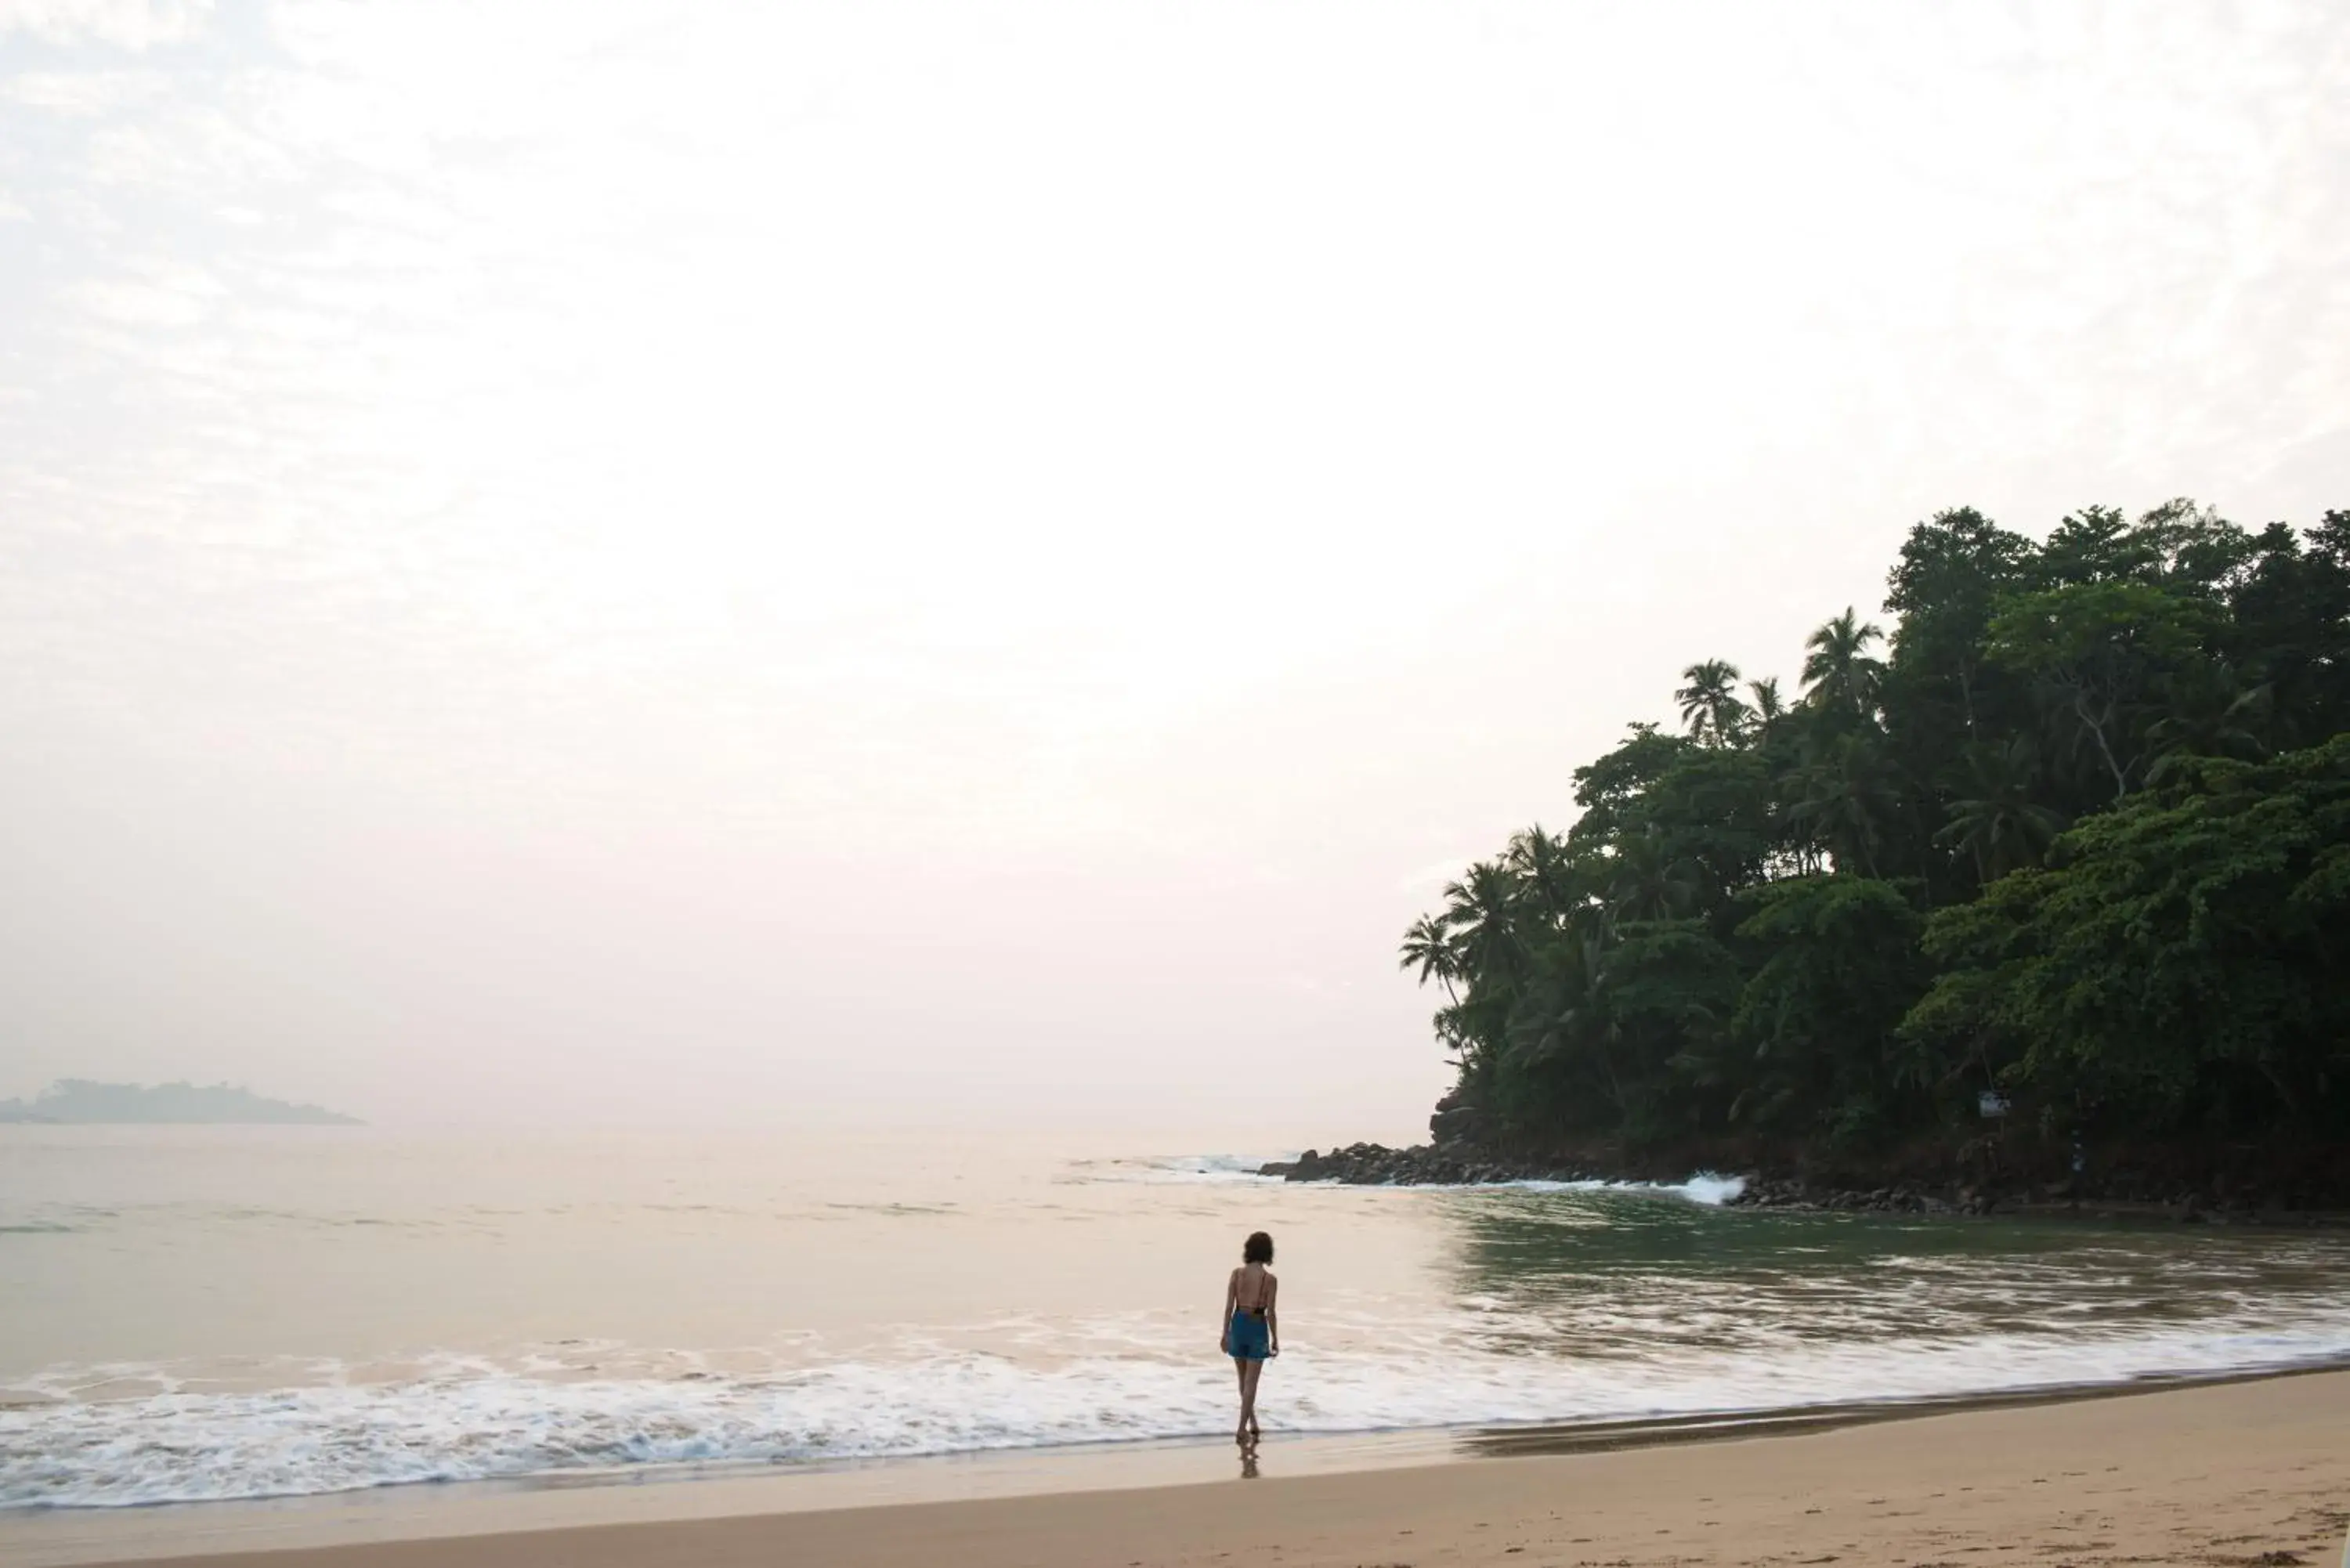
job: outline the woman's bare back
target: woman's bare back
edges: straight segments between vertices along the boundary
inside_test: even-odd
[[[1236,1309],[1260,1314],[1272,1307],[1277,1290],[1278,1280],[1261,1263],[1247,1263],[1234,1269],[1230,1283],[1231,1295]]]

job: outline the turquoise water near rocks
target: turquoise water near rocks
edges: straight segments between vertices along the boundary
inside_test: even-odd
[[[1584,1422],[1921,1397],[2324,1363],[2350,1356],[2350,1242],[2336,1234],[1749,1211],[1718,1206],[1731,1184],[1376,1189],[1285,1184],[1247,1174],[1281,1147],[1211,1149],[1201,1137],[1063,1142],[978,1135],[411,1135],[369,1129],[0,1127],[0,1508],[104,1507],[527,1476],[629,1477],[706,1468],[1224,1435],[1231,1426],[1232,1370],[1215,1353],[1222,1279],[1246,1231],[1270,1229],[1279,1243],[1284,1351],[1263,1385],[1269,1433]]]

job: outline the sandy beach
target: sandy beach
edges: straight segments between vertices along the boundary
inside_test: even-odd
[[[638,1568],[804,1563],[848,1568],[1208,1568],[1208,1564],[1320,1568],[1485,1563],[1615,1568],[1650,1564],[1950,1565],[2165,1563],[2334,1566],[2350,1522],[2350,1373],[2327,1373],[2045,1405],[1924,1416],[1808,1434],[1532,1457],[1476,1459],[1361,1473],[1282,1478],[1276,1444],[1253,1480],[910,1505],[630,1522],[173,1560],[256,1568]],[[650,1506],[691,1486],[640,1490]]]

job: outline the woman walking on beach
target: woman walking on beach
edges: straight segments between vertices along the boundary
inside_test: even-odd
[[[1278,1354],[1278,1326],[1275,1307],[1278,1282],[1268,1268],[1274,1253],[1270,1234],[1260,1231],[1248,1236],[1243,1246],[1243,1262],[1230,1274],[1223,1311],[1222,1351],[1235,1361],[1241,1401],[1241,1415],[1235,1440],[1244,1448],[1253,1446],[1261,1434],[1255,1414],[1255,1397],[1264,1360]]]

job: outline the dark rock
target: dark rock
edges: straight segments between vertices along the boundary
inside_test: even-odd
[[[1317,1150],[1308,1148],[1284,1173],[1285,1180],[1301,1181],[1325,1179],[1325,1161]]]
[[[1439,1099],[1429,1123],[1431,1138],[1439,1146],[1473,1143],[1480,1130],[1482,1118],[1477,1107],[1464,1100],[1456,1089]]]
[[[1292,1181],[1329,1181],[1357,1185],[1461,1185],[1555,1177],[1561,1174],[1551,1165],[1497,1159],[1458,1142],[1441,1145],[1394,1148],[1365,1142],[1335,1148],[1326,1155],[1310,1150],[1293,1162],[1275,1162],[1261,1168],[1263,1174],[1280,1175]]]

